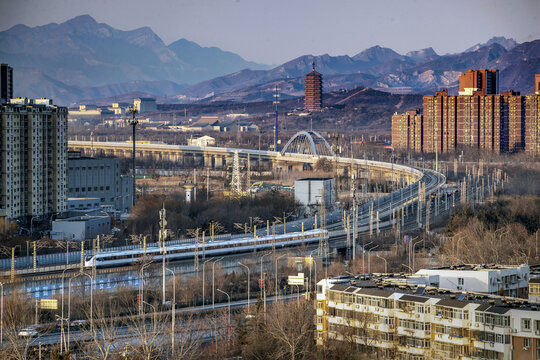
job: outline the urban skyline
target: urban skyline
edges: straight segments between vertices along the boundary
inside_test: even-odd
[[[236,0],[80,3],[79,0],[26,1],[0,5],[0,23],[13,11],[13,20],[37,24],[84,11],[93,14],[42,27],[17,26],[0,33],[0,359],[154,359],[154,360],[540,360],[540,39],[521,43],[503,37],[453,55],[440,56],[429,49],[401,55],[377,45],[356,56],[304,56],[272,69],[183,39],[167,46],[150,28],[122,32],[121,28],[147,19],[150,26],[172,33],[188,30],[264,59],[290,56],[292,51],[344,49],[392,35],[402,47],[436,38],[446,49],[496,30],[522,41],[518,33],[537,38],[527,20],[537,20],[536,2],[300,1],[291,4]],[[287,23],[268,36],[268,17]],[[514,36],[507,25],[521,20]],[[297,29],[293,36],[282,41],[289,28]],[[458,22],[441,31],[451,16]]]

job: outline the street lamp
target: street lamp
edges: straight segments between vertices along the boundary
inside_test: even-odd
[[[153,311],[153,329],[154,327],[153,331],[155,334],[156,330],[156,324],[157,322],[156,317],[157,313],[156,312],[156,308],[154,306],[147,302],[143,300],[142,299],[141,304],[145,304],[151,307],[152,307]],[[144,314],[144,310],[143,308],[143,312]]]
[[[387,261],[384,257],[380,256],[377,254],[376,253],[376,257],[380,258],[381,259],[385,262],[385,273],[389,272],[387,270]]]
[[[248,314],[250,311],[250,270],[248,266],[240,262],[238,262],[238,264],[246,268],[248,273],[247,284],[248,296],[247,300],[248,310]]]
[[[368,273],[371,273],[370,268],[370,252],[380,246],[378,245],[376,245],[376,246],[368,250]]]
[[[144,269],[149,266],[150,266],[150,263],[144,263],[139,271],[139,302],[140,300],[139,308],[139,314],[142,314],[143,310],[142,301],[143,301],[144,293]]]
[[[62,291],[61,298],[62,296],[61,303],[61,349],[62,351],[62,346],[64,334],[64,323],[63,325],[64,317],[64,281],[65,271],[69,270],[69,268],[65,268],[62,272],[62,282],[61,280],[62,286]]]
[[[267,252],[269,253],[263,254],[260,258],[260,274],[261,294],[261,298],[263,299],[264,307],[264,312],[266,315],[266,294],[264,281],[263,274],[263,258],[266,256],[271,254],[271,252]]]
[[[33,220],[36,218],[40,218],[37,216],[32,216],[30,223],[31,227],[30,225],[30,234],[32,237],[33,233]]]
[[[365,250],[366,246],[367,246],[374,242],[375,241],[370,241],[369,243],[365,244],[363,244],[362,249],[362,272],[365,273]]]
[[[310,262],[310,275],[308,290],[310,293],[311,289],[311,283],[312,267]],[[312,261],[311,260],[312,264],[314,261],[315,265],[315,270],[314,279],[315,285],[316,283],[317,277],[316,279],[317,273],[316,269],[317,263],[316,265],[316,260]],[[314,252],[319,250],[320,249],[315,249],[310,252],[310,257],[314,260],[313,255]]]
[[[293,285],[297,287],[297,304],[299,304],[299,298],[300,300],[299,293],[299,285],[295,284]]]
[[[174,359],[175,349],[175,335],[174,331],[175,327],[175,306],[176,302],[175,298],[176,294],[176,290],[175,285],[176,285],[175,274],[171,269],[167,268],[165,269],[170,272],[172,274],[173,278],[173,302],[171,308],[171,338],[172,354]]]
[[[275,261],[275,289],[276,299],[279,299],[278,284],[278,269],[277,264],[279,259],[287,255],[288,254],[283,254],[279,256],[278,256]]]
[[[412,275],[412,268],[409,266],[405,264],[400,264],[403,266],[407,267],[411,272]]]
[[[216,290],[224,294],[228,297],[228,323],[227,327],[228,341],[228,345],[230,345],[230,336],[231,318],[231,311],[230,309],[231,303],[229,294],[225,292],[218,288]]]
[[[203,262],[203,291],[202,295],[203,299],[203,310],[205,307],[205,264],[210,261],[212,261],[212,259],[209,259]]]
[[[416,243],[414,243],[414,239],[412,239],[409,244],[410,247],[409,252],[409,261],[411,261],[411,255],[412,257],[412,264],[410,263],[412,266],[410,266],[408,267],[412,269],[412,272],[414,272],[415,252],[415,246],[422,241],[423,241],[423,239],[419,239]],[[417,238],[416,236],[415,240]]]
[[[129,107],[128,112],[131,112],[132,116],[132,120],[128,124],[132,125],[133,131],[132,141],[133,145],[132,169],[133,173],[133,190],[132,203],[132,207],[134,207],[136,202],[136,173],[135,175],[136,169],[136,126],[138,122],[135,117],[136,117],[137,110],[134,106],[130,108]]]
[[[90,325],[92,330],[93,328],[93,290],[92,277],[89,275],[83,272],[80,273],[80,274],[70,278],[68,282],[68,348],[67,348],[69,352],[70,342],[70,315],[71,305],[70,307],[71,301],[71,281],[75,278],[83,275],[89,277],[90,281],[90,288],[91,292],[90,299]],[[83,287],[85,287],[84,281],[83,283]]]
[[[215,309],[215,290],[214,292],[215,286],[215,264],[223,259],[225,257],[221,257],[218,259],[213,261],[212,266],[212,308]]]

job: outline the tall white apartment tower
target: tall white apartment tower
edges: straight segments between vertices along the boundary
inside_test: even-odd
[[[40,99],[32,100],[25,98],[10,99],[10,104],[0,105],[0,216],[9,219],[19,219],[28,221],[32,218],[39,221],[49,218],[54,214],[59,214],[67,211],[67,108],[53,105],[51,99]]]

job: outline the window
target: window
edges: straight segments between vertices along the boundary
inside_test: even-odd
[[[530,338],[524,338],[524,346],[525,348],[529,348],[530,346]]]
[[[521,330],[524,331],[531,331],[531,319],[529,319],[523,318],[525,319],[521,319]]]
[[[458,278],[458,285],[464,285],[464,278]]]

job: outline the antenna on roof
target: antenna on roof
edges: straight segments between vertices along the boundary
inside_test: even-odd
[[[313,59],[312,64],[313,71],[315,71],[315,63]]]

